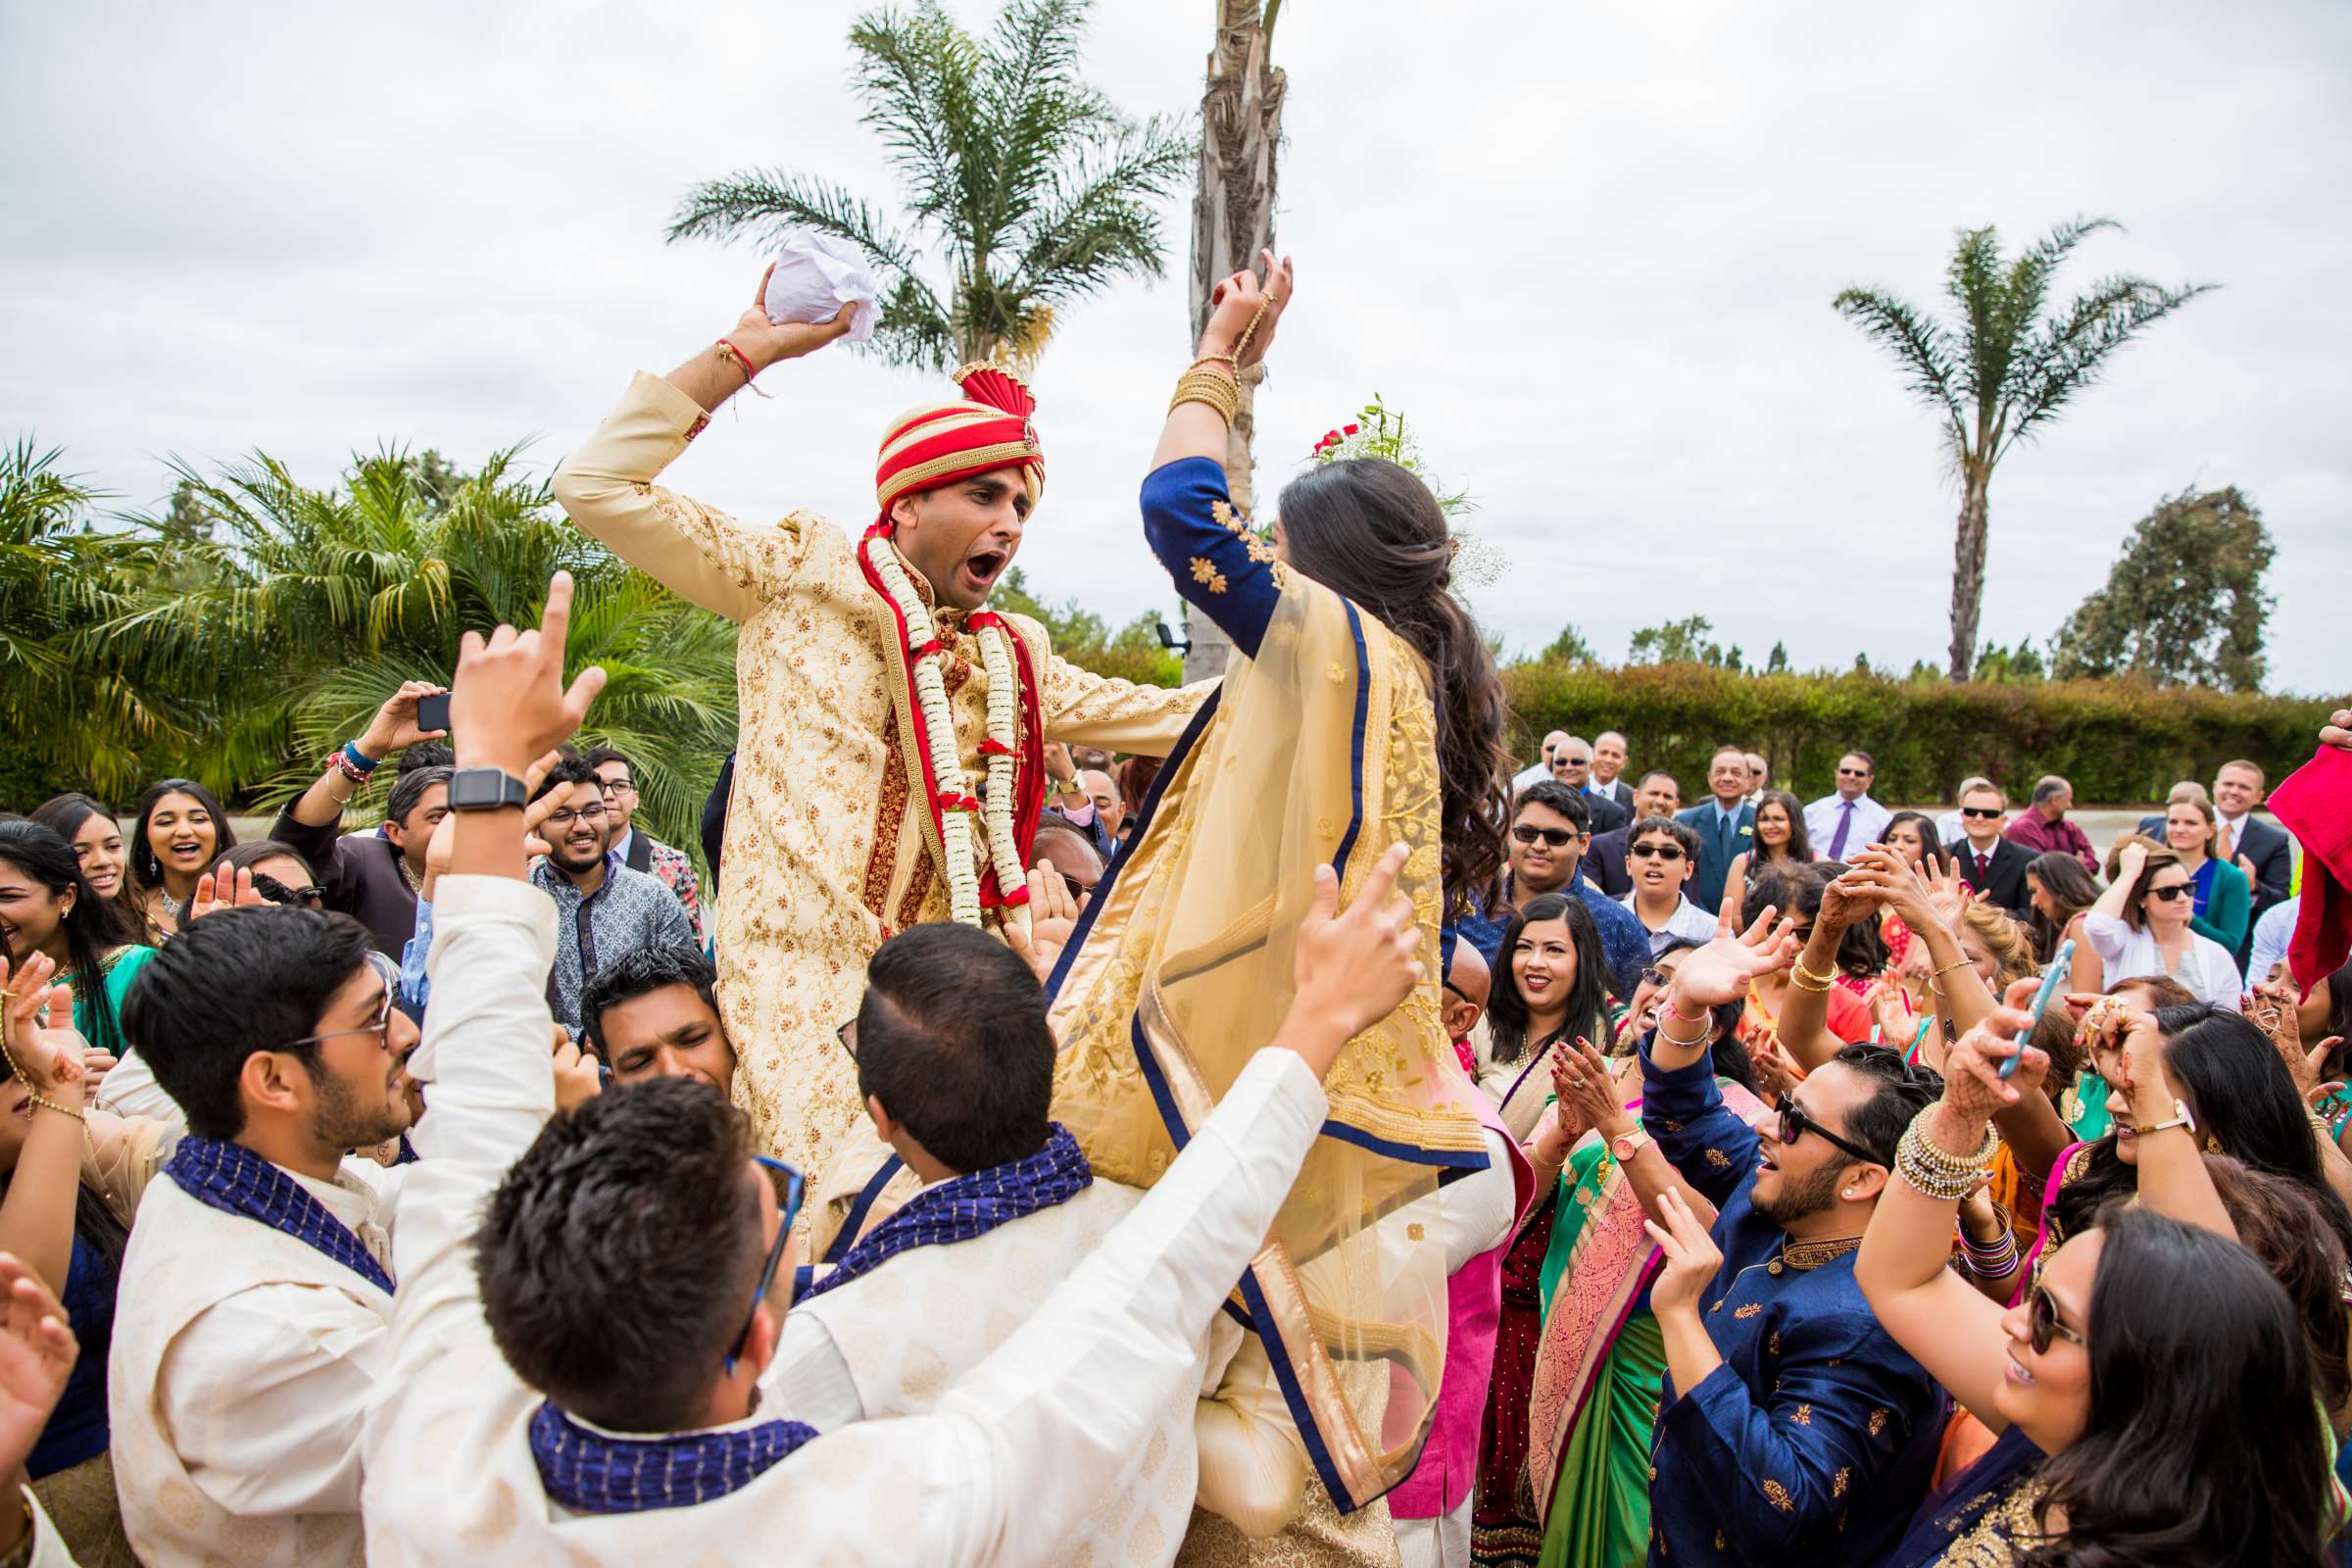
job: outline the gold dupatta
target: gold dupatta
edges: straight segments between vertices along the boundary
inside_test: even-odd
[[[1060,1044],[1054,1109],[1105,1178],[1149,1187],[1285,1016],[1293,997],[1293,946],[1317,863],[1337,865],[1346,902],[1392,843],[1411,850],[1397,886],[1418,911],[1427,978],[1401,1008],[1347,1046],[1327,1082],[1330,1115],[1269,1238],[1230,1304],[1260,1338],[1316,1471],[1343,1512],[1367,1504],[1410,1473],[1428,1429],[1445,1356],[1446,1264],[1433,1204],[1396,1212],[1434,1194],[1443,1171],[1486,1166],[1482,1128],[1463,1098],[1477,1091],[1456,1071],[1440,1019],[1441,847],[1434,708],[1418,656],[1379,622],[1320,584],[1284,572],[1281,597],[1255,660],[1237,659],[1161,773],[1129,847],[1112,868],[1054,975],[1052,1020]]]

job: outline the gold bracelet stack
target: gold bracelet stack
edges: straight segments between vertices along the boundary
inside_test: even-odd
[[[1807,969],[1800,956],[1791,963],[1791,983],[1806,991],[1820,993],[1829,991],[1837,978],[1834,970],[1831,974],[1817,975]]]
[[[1229,427],[1239,413],[1240,397],[1238,382],[1200,367],[1197,364],[1180,377],[1168,407],[1169,414],[1185,403],[1200,403],[1213,409]]]
[[[1916,1116],[1897,1145],[1896,1171],[1909,1185],[1931,1199],[1953,1201],[1966,1197],[1977,1186],[1985,1164],[1995,1155],[2000,1142],[1997,1130],[1988,1123],[1984,1145],[1967,1154],[1957,1154],[1929,1140],[1925,1131],[1926,1119],[1936,1112],[1933,1106]]]

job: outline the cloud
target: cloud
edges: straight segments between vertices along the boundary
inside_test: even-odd
[[[1404,412],[1512,565],[1475,604],[1511,645],[1540,648],[1568,620],[1611,654],[1642,624],[1698,612],[1754,654],[1784,640],[1798,664],[1942,662],[1954,511],[1930,420],[1828,300],[1847,281],[1877,282],[1935,305],[1953,229],[1991,220],[2015,243],[2077,212],[2113,213],[2131,226],[2080,252],[2062,289],[2119,270],[2228,285],[2148,333],[2048,434],[1995,475],[1984,636],[2044,636],[2099,582],[2132,521],[2182,485],[2235,483],[2256,498],[2279,543],[2272,663],[2280,686],[2342,691],[2338,600],[2352,570],[2352,469],[2338,432],[2352,387],[2352,322],[2330,307],[2350,222],[2326,193],[2352,187],[2352,15],[2323,0],[2215,8],[1982,3],[1967,13],[1862,5],[1501,6],[1285,6],[1274,54],[1290,75],[1278,237],[1300,264],[1302,289],[1260,401],[1259,493],[1269,499],[1321,432],[1376,391]],[[12,149],[0,185],[0,432],[32,431],[133,507],[162,497],[165,454],[220,460],[262,447],[316,483],[380,440],[437,446],[461,462],[526,436],[550,465],[610,406],[632,368],[663,369],[709,343],[748,301],[759,264],[749,247],[662,246],[661,226],[690,182],[747,165],[778,165],[895,194],[847,83],[849,7],[405,6],[380,9],[90,4],[0,12],[0,108]],[[1168,280],[1075,307],[1039,378],[1053,485],[1022,563],[1046,592],[1083,595],[1116,619],[1175,599],[1142,543],[1133,499],[1169,386],[1189,356],[1181,247]],[[771,371],[672,470],[676,483],[750,516],[811,505],[854,526],[872,507],[866,455],[889,415],[939,390],[935,381],[832,353]],[[1088,69],[1134,113],[1197,104],[1210,30],[1195,7],[1102,6]]]

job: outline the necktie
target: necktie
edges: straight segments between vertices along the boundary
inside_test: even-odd
[[[2235,833],[2231,826],[2225,824],[2218,835],[2214,857],[2228,864],[2235,858],[2233,854]]]
[[[1828,858],[1833,860],[1840,860],[1851,829],[1854,808],[1853,801],[1842,801],[1840,805],[1840,818],[1828,850]]]
[[[1976,858],[1978,872],[1977,888],[1980,892],[1988,888],[1990,875],[1989,869],[1992,858],[1989,854],[1980,853]]]

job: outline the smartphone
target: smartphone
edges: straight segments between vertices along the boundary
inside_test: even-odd
[[[419,729],[429,734],[438,731],[445,732],[450,729],[451,698],[448,692],[419,698],[416,709],[416,722]]]

